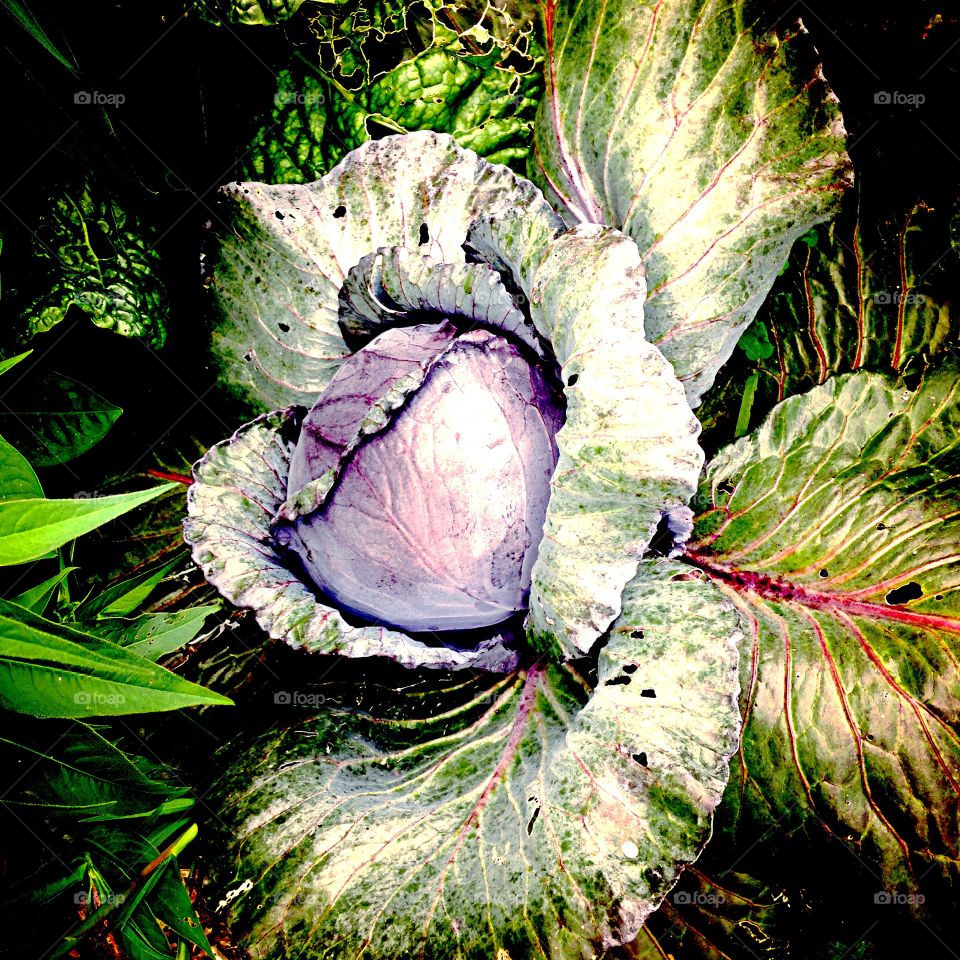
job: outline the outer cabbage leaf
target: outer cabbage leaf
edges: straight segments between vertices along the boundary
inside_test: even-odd
[[[687,538],[692,515],[686,505],[694,491],[703,461],[697,441],[699,426],[668,363],[643,337],[645,284],[636,244],[616,230],[585,224],[555,239],[545,224],[523,217],[478,222],[468,237],[468,245],[513,277],[530,305],[530,320],[557,357],[567,400],[566,423],[556,437],[561,456],[553,479],[543,541],[534,570],[527,630],[537,648],[567,657],[587,653],[619,613],[621,593],[665,516],[678,544]]]
[[[953,362],[924,377],[915,393],[871,372],[841,376],[779,405],[754,434],[723,450],[708,470],[689,558],[713,577],[747,618],[753,639],[742,650],[744,738],[725,805],[724,829],[750,839],[772,824],[781,832],[804,823],[820,824],[829,836],[850,844],[866,863],[881,866],[885,890],[915,893],[921,878],[929,890],[957,884],[960,855],[960,565],[956,551],[960,537],[958,369]]]
[[[262,735],[243,749],[233,742],[225,753],[230,766],[217,785],[224,855],[216,882],[223,894],[240,889],[230,908],[231,930],[255,957],[346,955],[377,958],[508,957],[583,958],[635,937],[641,924],[708,838],[710,814],[727,778],[727,758],[736,745],[738,619],[706,582],[684,578],[680,564],[646,561],[600,656],[595,684],[580,672],[584,665],[538,663],[494,681],[437,680],[429,694],[394,694],[388,708],[372,713],[329,705],[318,716],[300,715],[294,724]],[[354,704],[356,685],[344,684]]]
[[[417,247],[444,263],[463,263],[463,244],[470,224],[481,215],[500,213],[517,206],[559,228],[560,224],[536,188],[503,167],[489,165],[475,154],[462,151],[449,136],[426,132],[372,142],[356,150],[319,182],[303,185],[232,184],[222,189],[231,231],[222,237],[212,282],[220,313],[213,332],[213,354],[222,371],[221,380],[257,410],[300,402],[309,406],[333,376],[348,350],[338,327],[338,293],[349,271],[365,256],[384,246]],[[421,247],[422,228],[427,231],[429,241]]]
[[[754,326],[765,333],[770,344],[764,356],[750,355],[743,341],[754,331],[751,327],[740,341],[750,362],[725,369],[700,412],[705,427],[716,428],[735,416],[745,381],[756,375],[756,393],[752,406],[752,420],[756,425],[778,401],[826,381],[830,376],[862,369],[884,372],[916,370],[930,357],[957,343],[960,332],[952,290],[953,257],[943,255],[948,239],[946,218],[920,200],[904,211],[893,210],[885,193],[862,184],[846,198],[843,213],[834,221],[817,229],[796,244],[784,272],[778,279]]]
[[[72,305],[85,312],[96,326],[127,336],[138,337],[156,349],[164,345],[170,308],[165,287],[159,276],[160,255],[154,248],[156,229],[105,191],[86,183],[74,190],[65,190],[53,199],[49,210],[37,229],[34,250],[36,258],[47,266],[43,292],[26,308],[16,336],[22,343],[60,323]]]
[[[222,21],[249,26],[269,26],[289,20],[303,4],[304,0],[215,0],[212,4],[204,0],[195,3],[201,16],[218,24]]]
[[[845,133],[837,102],[824,79],[802,24],[776,34],[757,16],[758,5],[741,0],[616,0],[602,4],[547,0],[544,9],[547,91],[537,117],[534,177],[570,221],[597,222],[619,227],[638,243],[647,274],[649,297],[646,308],[647,334],[673,364],[695,406],[766,296],[794,241],[811,226],[833,215],[840,194],[852,177],[843,144]]]

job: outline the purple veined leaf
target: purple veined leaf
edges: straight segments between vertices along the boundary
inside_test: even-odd
[[[943,253],[947,237],[946,215],[919,199],[903,207],[893,204],[885,188],[861,180],[857,189],[846,196],[841,214],[796,244],[787,265],[756,319],[770,345],[767,357],[747,357],[753,363],[734,365],[722,372],[698,413],[706,429],[724,424],[737,415],[745,377],[756,375],[757,387],[752,420],[755,425],[778,401],[822,383],[835,375],[862,369],[908,374],[917,372],[930,357],[956,346],[960,335],[950,273],[953,266]]]
[[[559,392],[550,388],[542,372],[505,339],[482,329],[459,335],[451,324],[388,329],[347,361],[305,419],[288,475],[289,494],[275,531],[277,542],[295,551],[311,581],[328,594],[340,609],[415,633],[494,627],[527,607],[531,569],[537,554],[557,453],[554,437],[563,420]]]
[[[382,247],[403,246],[426,254],[443,263],[463,264],[466,230],[475,219],[520,207],[528,216],[551,222],[556,230],[563,225],[534,186],[504,167],[491,165],[444,134],[421,132],[367,143],[350,154],[320,181],[304,185],[230,184],[220,192],[230,230],[219,238],[217,253],[209,269],[218,316],[213,328],[212,355],[221,372],[221,382],[257,412],[292,404],[311,405],[350,352],[338,323],[339,292],[352,268]]]
[[[820,824],[829,836],[848,844],[867,864],[880,866],[885,890],[955,889],[960,838],[960,668],[960,581],[957,423],[960,419],[958,369],[952,361],[925,375],[915,391],[873,373],[845,374],[777,406],[757,431],[722,451],[711,465],[698,498],[701,509],[687,557],[711,576],[746,618],[748,638],[742,653],[744,735],[719,823],[724,831],[751,836],[775,823],[778,832],[804,822]]]
[[[704,580],[691,580],[676,561],[643,561],[591,679],[584,663],[538,661],[502,678],[433,675],[413,699],[404,692],[417,675],[407,674],[385,708],[356,708],[356,685],[344,680],[342,705],[333,684],[324,685],[324,708],[224,751],[215,796],[221,833],[213,884],[218,897],[229,900],[228,922],[239,943],[255,958],[346,956],[374,956],[382,960],[477,956],[584,960],[635,937],[645,919],[674,884],[682,866],[695,858],[708,837],[711,814],[726,781],[728,757],[736,748],[739,621],[731,606]]]
[[[695,407],[759,308],[797,237],[834,213],[840,194],[852,181],[840,108],[822,73],[803,24],[774,29],[747,10],[746,0],[618,0],[602,4],[547,0],[544,7],[547,90],[535,124],[536,160],[531,162],[531,175],[570,222],[596,222],[618,227],[638,243],[650,292],[645,310],[647,335],[673,364]]]
[[[184,524],[184,536],[205,576],[233,605],[254,609],[258,623],[270,637],[317,652],[355,657],[387,657],[407,666],[453,669],[469,666],[480,670],[506,671],[516,667],[517,653],[505,646],[502,636],[492,636],[473,649],[430,645],[399,631],[377,626],[356,626],[348,623],[336,609],[317,600],[314,590],[289,568],[284,549],[274,536],[274,521],[287,499],[287,479],[306,411],[296,407],[259,417],[210,450],[194,469],[194,483],[188,490],[188,517]]]

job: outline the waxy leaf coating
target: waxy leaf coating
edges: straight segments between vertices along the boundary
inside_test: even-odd
[[[383,960],[511,957],[586,960],[612,945],[629,941],[709,836],[710,815],[727,779],[727,758],[736,746],[739,619],[711,586],[673,562],[646,561],[626,592],[622,612],[600,654],[595,682],[588,679],[589,664],[537,662],[497,679],[436,678],[428,692],[394,695],[396,712],[335,705],[339,697],[324,685],[327,706],[317,715],[300,713],[295,722],[226,749],[215,797],[221,828],[215,886],[221,896],[239,890],[228,911],[232,932],[255,958],[347,956]],[[344,703],[357,703],[354,683],[344,684]],[[399,687],[409,689],[417,675],[406,674]]]
[[[916,390],[867,372],[841,376],[777,406],[757,431],[722,451],[712,464],[698,498],[702,509],[687,556],[710,574],[746,618],[750,640],[742,650],[744,737],[725,803],[724,829],[754,837],[767,826],[782,831],[798,823],[819,823],[829,836],[850,843],[867,864],[881,866],[885,888],[908,890],[944,883],[955,889],[960,848],[960,669],[960,505],[956,481],[960,471],[960,379],[955,362],[925,375]]]

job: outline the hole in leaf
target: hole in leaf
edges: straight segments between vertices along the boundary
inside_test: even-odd
[[[636,672],[638,668],[637,664],[627,664],[622,667],[624,673],[628,674],[632,674]]]
[[[289,332],[290,328],[291,327],[287,324],[279,321],[278,326],[279,330],[284,333]]]
[[[244,355],[244,360],[248,362],[252,362],[252,354],[249,352]]]
[[[641,691],[641,697],[652,698],[656,698],[656,693],[654,688],[646,688]]]
[[[643,630],[638,629],[631,632],[630,637],[636,639],[643,639],[645,635]]]
[[[628,685],[631,681],[630,676],[620,675],[606,681],[604,685]]]
[[[887,529],[886,525],[882,522],[878,522],[876,526],[877,531],[882,531]]]
[[[424,245],[430,242],[429,231],[428,226],[425,222],[420,224],[419,233],[419,245]]]
[[[648,760],[646,752],[640,752],[632,755],[633,759],[642,766],[647,767],[648,765]]]
[[[533,828],[538,817],[540,812],[540,806],[537,806],[534,810],[532,815],[527,825],[527,832],[529,836],[532,832]]]
[[[821,579],[825,579],[829,576],[828,569],[824,568],[820,570],[818,575]]]
[[[275,217],[279,220],[284,220],[285,216],[281,211],[277,210],[276,212],[275,210]]]
[[[334,218],[343,218],[346,214],[346,207],[342,205],[338,205],[335,210],[333,214]]]
[[[921,585],[915,581],[911,581],[888,592],[885,598],[886,602],[891,605],[897,605],[906,603],[912,600],[918,599],[923,596],[923,591]]]
[[[255,284],[261,284],[263,281],[261,276],[256,276],[255,279]]]
[[[941,594],[936,594],[933,598],[937,601],[942,601],[943,599],[943,595]]]
[[[572,387],[577,383],[579,378],[579,374],[572,374],[567,380],[567,386]]]

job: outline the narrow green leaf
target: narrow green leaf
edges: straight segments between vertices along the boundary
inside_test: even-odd
[[[124,617],[136,611],[181,558],[178,556],[158,567],[140,572],[115,584],[81,603],[75,611],[75,620],[85,621],[104,616],[115,617]]]
[[[0,601],[0,706],[41,717],[82,717],[119,715],[177,709],[196,704],[231,704],[230,700],[187,681],[124,648],[38,616],[7,601]]]
[[[759,374],[754,372],[748,379],[743,392],[738,418],[735,430],[735,436],[740,437],[745,435],[749,428],[750,419],[759,378]]]
[[[177,484],[165,484],[137,492],[82,500],[39,499],[39,498],[0,502],[0,566],[24,563],[37,559],[68,542],[128,512],[173,488]]]
[[[4,374],[26,358],[33,352],[31,349],[13,357],[0,360],[0,375]]]
[[[192,641],[201,630],[207,618],[220,608],[216,605],[207,605],[172,613],[147,614],[133,619],[113,618],[103,618],[90,627],[97,635],[116,643],[152,661],[167,655]]]
[[[72,73],[75,69],[74,65],[58,50],[26,5],[18,0],[2,0],[3,4],[7,11],[35,41],[41,45],[45,50]]]
[[[12,598],[10,602],[42,615],[58,587],[69,574],[79,568],[73,567],[65,567],[56,574],[39,584]]]
[[[17,500],[24,500],[43,497],[43,489],[37,476],[29,461],[0,435],[0,501]]]

